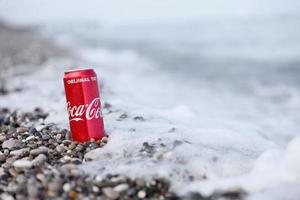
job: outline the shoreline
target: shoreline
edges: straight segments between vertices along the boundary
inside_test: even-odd
[[[41,65],[46,62],[49,58],[57,56],[62,56],[69,55],[69,52],[67,50],[54,45],[34,32],[34,29],[30,27],[18,27],[12,26],[0,20],[0,44],[1,42],[0,51],[0,79],[5,79],[5,76],[12,74],[17,70],[18,66],[23,65],[37,66]]]
[[[96,148],[103,147],[108,140],[91,142],[83,145],[69,141],[68,130],[62,129],[57,125],[45,123],[49,113],[44,112],[42,108],[37,108],[34,110],[26,113],[9,108],[1,107],[0,118],[1,137],[0,144],[0,175],[3,180],[0,184],[2,193],[0,198],[7,199],[65,198],[73,199],[87,197],[96,199],[101,194],[103,198],[110,199],[126,199],[130,198],[147,199],[196,199],[243,198],[245,193],[241,190],[219,192],[217,191],[209,197],[204,197],[198,193],[190,193],[184,196],[178,196],[175,191],[171,190],[169,181],[158,177],[152,177],[153,181],[147,181],[142,178],[131,179],[125,176],[117,174],[105,177],[93,176],[81,172],[77,167],[83,162],[88,162],[85,156],[88,152]],[[28,69],[28,73],[38,67],[44,67],[43,65],[47,60],[57,56],[65,56],[67,51],[49,44],[49,42],[37,37],[31,29],[27,28],[19,28],[11,27],[0,22],[0,43],[5,37],[5,45],[12,45],[12,48],[0,48],[0,55],[6,58],[6,64],[1,66],[0,70],[2,75],[1,80],[0,95],[6,95],[16,92],[22,92],[23,88],[15,88],[13,89],[5,87],[5,76],[10,76],[17,72],[19,65],[31,65],[36,68]],[[112,113],[111,106],[106,106],[107,112]],[[29,45],[29,52],[24,51],[24,47]],[[145,145],[143,151],[147,152],[149,146]],[[78,184],[78,180],[84,179],[83,183]],[[85,183],[92,186],[88,188],[85,187]],[[40,152],[35,155],[35,151]],[[83,192],[84,187],[87,191]],[[58,178],[62,176],[66,178]]]

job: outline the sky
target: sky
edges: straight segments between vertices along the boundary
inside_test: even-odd
[[[0,16],[11,21],[19,23],[46,23],[50,21],[69,20],[95,20],[103,22],[114,23],[146,21],[151,21],[170,20],[195,18],[204,17],[220,17],[229,16],[237,17],[266,16],[275,13],[298,13],[300,6],[300,1],[294,0],[232,0],[212,0],[208,1],[200,0],[165,0],[161,1],[149,0],[89,0],[85,1],[77,0],[28,0],[24,1],[12,0],[0,0]]]

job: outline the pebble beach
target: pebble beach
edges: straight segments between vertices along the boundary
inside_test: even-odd
[[[81,170],[79,166],[93,160],[93,156],[88,156],[90,151],[104,147],[109,141],[109,137],[105,137],[98,141],[91,141],[83,144],[76,142],[70,141],[70,133],[68,129],[59,127],[57,124],[44,122],[49,115],[43,108],[37,107],[33,110],[28,112],[13,109],[1,105],[0,112],[0,199],[6,200],[17,199],[130,199],[184,199],[188,200],[207,199],[243,199],[246,193],[239,189],[220,192],[216,192],[209,196],[203,196],[199,193],[190,193],[180,197],[175,191],[170,188],[170,180],[160,177],[154,177],[149,179],[139,178],[133,179],[124,175],[116,174],[109,174],[105,176],[90,174]],[[13,46],[13,48],[1,48],[0,55],[6,59],[1,59],[1,91],[0,95],[3,96],[13,93],[19,93],[21,89],[10,89],[5,83],[6,79],[21,71],[16,69],[19,65],[28,64],[35,66],[43,65],[51,56],[64,55],[68,55],[62,49],[49,44],[44,40],[34,35],[29,28],[25,29],[13,28],[7,25],[1,24],[0,29],[0,43],[6,46]],[[153,147],[145,140],[140,151],[148,155],[153,154]],[[109,103],[105,103],[104,108],[106,113],[111,113],[113,109]],[[133,120],[140,121],[144,121],[143,117],[137,115]],[[127,118],[127,114],[122,114],[118,120],[123,120]],[[29,51],[22,51],[23,46],[33,45],[29,47]],[[28,73],[35,68],[31,68],[21,72]]]
[[[300,3],[296,0],[281,0],[209,1],[188,0],[144,1],[135,0],[111,1],[92,0],[88,3],[79,0],[49,1],[28,0],[24,2],[12,0],[0,2],[0,199],[148,199],[219,200],[223,199],[260,200],[298,200],[300,195],[300,122],[300,78],[300,46],[299,17]],[[105,137],[99,141],[92,140],[85,143],[73,142],[71,136],[68,116],[72,103],[66,103],[63,78],[66,71],[91,68],[97,75],[105,132]],[[91,79],[73,79],[74,83]],[[75,117],[74,121],[83,119]]]

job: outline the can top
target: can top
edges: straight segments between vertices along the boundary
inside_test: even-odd
[[[64,74],[65,74],[65,77],[68,77],[81,76],[95,74],[94,69],[90,68],[85,68],[87,69],[78,69],[66,71]]]

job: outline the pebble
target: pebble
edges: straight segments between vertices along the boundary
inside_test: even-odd
[[[26,154],[30,152],[28,151],[31,149],[27,148],[22,148],[24,149],[15,150],[10,152],[10,155],[17,156],[21,156]]]
[[[71,185],[69,183],[65,183],[63,186],[63,190],[66,192],[67,192],[71,189]]]
[[[43,154],[39,154],[36,158],[34,158],[31,162],[33,166],[38,166],[45,162],[47,160],[47,156]]]
[[[59,193],[61,188],[61,182],[62,180],[58,178],[55,178],[55,179],[51,181],[48,185],[48,194],[50,197],[54,197],[58,196]]]
[[[113,190],[120,193],[121,192],[128,190],[129,186],[128,184],[124,183],[122,184],[120,184],[116,186],[112,189],[115,189]]]
[[[20,170],[24,169],[28,169],[32,167],[32,162],[27,160],[16,160],[13,164],[13,166],[17,169],[22,169]]]
[[[101,140],[101,142],[107,143],[108,139],[105,135]]]
[[[19,142],[19,141],[14,139],[10,139],[5,141],[4,141],[2,145],[2,148],[5,149],[5,148],[10,150],[14,148]]]
[[[36,127],[36,130],[39,132],[43,130],[46,126],[44,125],[40,125]]]
[[[29,197],[34,199],[38,197],[39,191],[38,185],[39,185],[38,183],[32,180],[31,179],[28,183],[27,192],[29,196]]]
[[[63,165],[63,169],[64,168],[70,171],[73,170],[74,170],[78,169],[77,165],[70,163]]]
[[[34,135],[30,135],[32,136],[28,136],[25,140],[25,141],[29,141],[34,140],[36,139]]]
[[[55,150],[58,152],[63,152],[67,150],[63,147],[65,146],[61,146],[60,145],[56,146]]]
[[[50,136],[47,134],[43,134],[42,136],[42,140],[44,140],[45,141],[50,139]]]
[[[118,198],[119,197],[119,193],[118,192],[113,190],[113,188],[109,187],[104,187],[106,188],[102,188],[102,191],[107,198],[108,196],[108,198],[113,200]]]
[[[21,126],[23,127],[19,127],[17,130],[17,133],[23,133],[28,131],[29,129],[27,127]]]
[[[6,155],[0,151],[0,162],[2,162],[6,160]]]
[[[144,190],[140,190],[137,195],[139,197],[137,198],[144,199],[146,196],[146,192]]]
[[[41,146],[36,149],[34,149],[30,151],[30,155],[34,155],[33,156],[40,154],[47,154],[49,150],[50,149],[44,146]]]
[[[0,195],[0,199],[7,200],[14,200],[14,197],[8,193],[3,193]]]
[[[79,170],[78,165],[85,161],[96,159],[99,155],[100,147],[104,146],[108,141],[108,137],[104,137],[98,141],[93,140],[83,144],[69,140],[69,131],[60,128],[55,125],[44,124],[44,119],[46,115],[39,109],[30,113],[21,114],[0,108],[0,141],[3,139],[0,149],[0,175],[1,179],[0,192],[0,199],[97,199],[160,199],[173,200],[184,199],[185,196],[180,197],[170,191],[170,186],[167,180],[161,179],[153,179],[149,182],[141,178],[135,179],[131,179],[125,176],[117,175],[107,175],[107,176],[87,174]],[[225,197],[243,197],[243,191],[236,190],[222,193],[213,194],[202,200],[213,200]],[[141,151],[146,153],[147,156],[152,156],[158,152],[156,144],[150,144],[145,142]],[[41,124],[34,127],[32,124]],[[12,139],[6,140],[6,136]]]
[[[90,161],[88,160],[93,160],[97,159],[99,155],[98,151],[100,150],[96,149],[94,150],[93,150],[85,154],[84,158],[86,159],[84,160]]]
[[[0,135],[0,142],[1,142],[5,141],[6,137],[5,135]],[[1,134],[3,134],[2,132]]]

